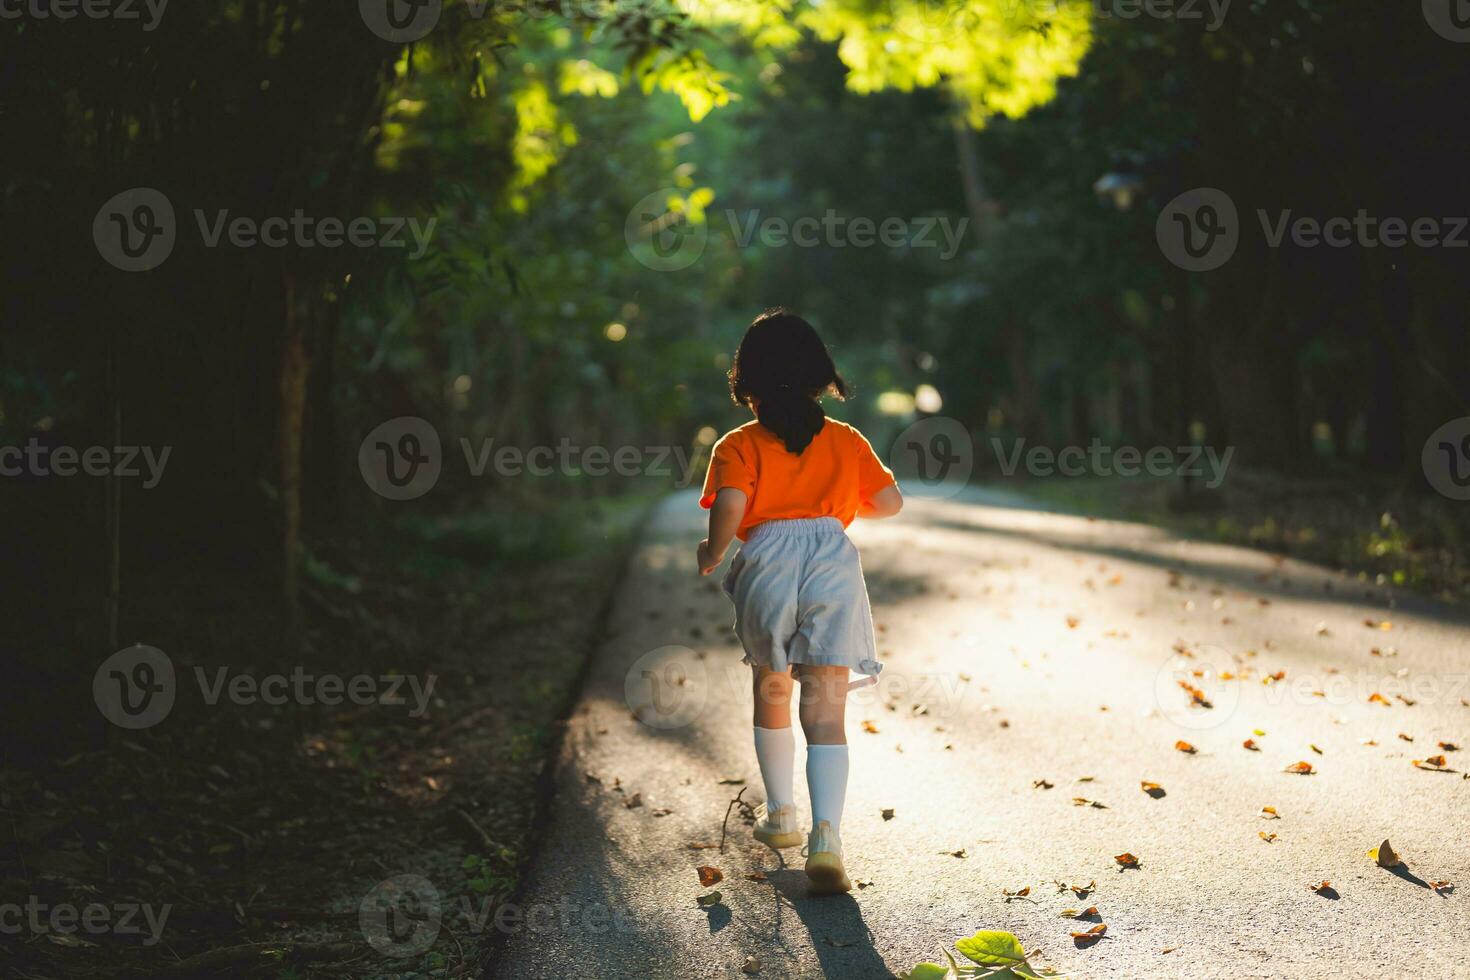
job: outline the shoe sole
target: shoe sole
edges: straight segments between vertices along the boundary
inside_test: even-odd
[[[818,894],[828,894],[845,893],[851,891],[851,885],[840,858],[834,853],[820,852],[808,856],[805,869],[810,882],[810,892]]]
[[[775,849],[780,849],[801,845],[803,835],[799,832],[765,832],[758,829],[753,831],[754,837],[759,841]]]

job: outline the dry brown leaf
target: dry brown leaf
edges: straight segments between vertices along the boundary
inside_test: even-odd
[[[885,808],[880,811],[883,821],[889,821],[895,818],[895,808]]]
[[[1166,796],[1166,792],[1160,784],[1146,780],[1141,782],[1141,790],[1146,794],[1156,799]]]
[[[1106,809],[1107,806],[1097,801],[1081,797],[1072,797],[1072,803],[1076,806],[1088,806],[1093,808]]]
[[[1309,890],[1310,890],[1320,893],[1333,890],[1330,880],[1322,880],[1320,883],[1308,886]]]
[[[862,728],[866,733],[875,734],[879,733],[880,729],[873,721],[865,719],[862,723]]]
[[[1279,814],[1275,807],[1271,806],[1263,806],[1261,813],[1267,817],[1279,819]]]
[[[1452,891],[1455,887],[1451,882],[1443,880],[1431,882],[1430,885],[1431,889],[1436,892]]]
[[[1100,923],[1083,932],[1074,932],[1070,934],[1073,939],[1082,942],[1088,942],[1095,941],[1103,937],[1108,927],[1104,923]]]
[[[762,968],[762,962],[757,956],[748,956],[742,966],[742,972],[752,975],[759,973]]]
[[[1309,762],[1303,761],[1299,761],[1287,767],[1284,771],[1289,773],[1298,774],[1313,774],[1313,765]]]
[[[1197,752],[1197,748],[1187,741],[1180,740],[1175,743],[1174,748],[1179,751],[1189,754],[1193,754]]]
[[[1264,841],[1268,843],[1274,842],[1279,836],[1275,833],[1269,833],[1262,831],[1258,831],[1258,836]]]
[[[1314,743],[1309,743],[1309,748],[1315,753],[1320,755],[1324,754],[1322,749]]]
[[[1459,747],[1456,743],[1441,741],[1437,743],[1437,747],[1446,752],[1458,751]]]
[[[1391,707],[1391,702],[1380,693],[1375,692],[1369,696],[1368,701],[1370,703],[1379,703],[1386,707]]]
[[[1411,743],[1415,740],[1413,736],[1403,732],[1401,732],[1396,736],[1400,739]]]
[[[1076,629],[1080,623],[1080,619],[1075,616],[1066,616],[1066,622],[1069,629]]]
[[[636,793],[625,800],[625,806],[630,809],[642,806],[641,793]]]
[[[1020,889],[1013,891],[1003,889],[1003,895],[1008,898],[1024,898],[1030,895],[1030,886],[1025,886]]]
[[[697,869],[698,877],[702,887],[708,888],[723,880],[723,875],[720,870],[711,866],[699,866]]]
[[[1173,952],[1179,949],[1180,947],[1177,946],[1173,947],[1166,947],[1161,950],[1161,954],[1168,954]]]
[[[755,882],[765,882],[767,879],[767,875],[761,871],[756,871],[745,874],[744,876],[747,880]]]
[[[1191,698],[1191,703],[1198,705],[1205,708],[1212,708],[1213,706],[1201,689],[1191,684],[1187,680],[1180,679],[1178,682],[1179,686],[1189,693]]]
[[[1048,789],[1053,788],[1054,784],[1043,778],[1032,781],[1033,788],[1044,789]]]
[[[1096,883],[1094,878],[1087,886],[1070,886],[1075,895],[1080,898],[1085,898],[1089,894],[1096,889]]]
[[[1124,868],[1135,868],[1139,867],[1139,859],[1131,853],[1126,852],[1115,857],[1115,861]]]
[[[1447,761],[1445,755],[1435,755],[1423,760],[1411,760],[1413,765],[1418,768],[1436,771],[1452,771],[1447,768]]]
[[[1242,744],[1243,748],[1252,751],[1261,751],[1253,738],[1246,738]]]

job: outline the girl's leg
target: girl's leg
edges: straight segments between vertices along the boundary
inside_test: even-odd
[[[849,765],[845,729],[845,712],[848,690],[848,668],[837,666],[814,666],[802,665],[801,669],[802,691],[799,708],[800,719],[808,742],[807,776],[812,807],[812,825],[815,829],[823,821],[828,822],[834,832],[839,830],[845,801]]]
[[[763,666],[753,668],[754,712],[754,738],[756,753],[766,792],[767,807],[772,813],[782,806],[794,803],[794,737],[791,726],[790,702],[793,688],[791,671],[775,672]]]

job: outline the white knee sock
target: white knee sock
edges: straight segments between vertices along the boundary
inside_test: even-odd
[[[844,807],[849,768],[848,745],[808,744],[806,771],[812,808],[812,825],[814,829],[823,820],[828,821],[834,833],[839,830]]]
[[[754,740],[757,757],[765,789],[768,809],[773,811],[780,806],[794,803],[794,735],[791,727],[769,729],[756,726],[754,730]]]

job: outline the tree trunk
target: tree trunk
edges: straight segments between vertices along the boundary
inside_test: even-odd
[[[301,549],[302,471],[302,447],[309,374],[306,346],[306,318],[301,308],[293,274],[287,270],[285,274],[285,331],[280,387],[281,403],[280,456],[280,503],[282,518],[282,587],[288,645],[294,645],[299,639],[302,625],[299,576]]]

